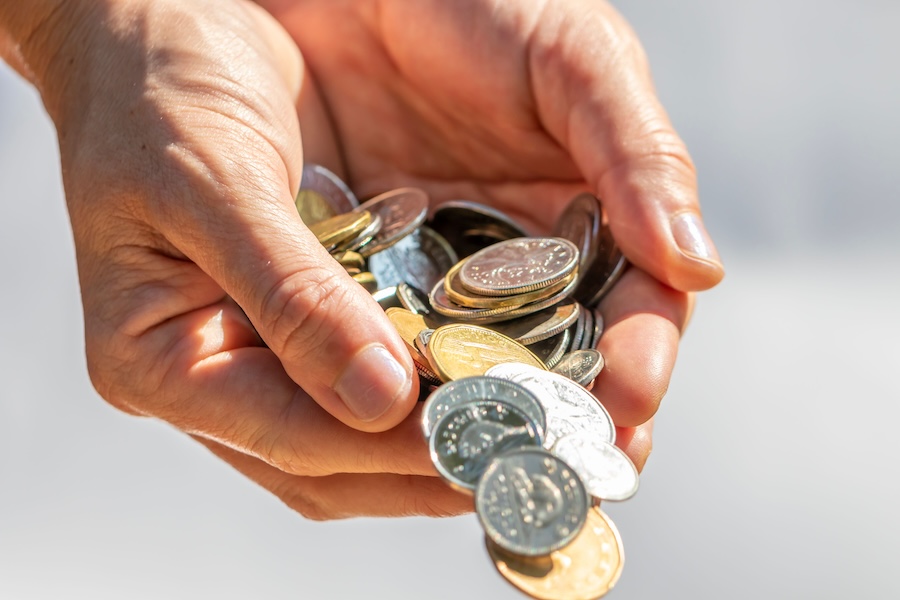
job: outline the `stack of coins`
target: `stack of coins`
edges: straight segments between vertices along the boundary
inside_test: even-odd
[[[453,488],[474,495],[476,511],[485,532],[488,552],[500,573],[515,586],[536,598],[599,598],[615,584],[623,568],[622,543],[614,525],[599,508],[599,500],[622,501],[636,493],[639,474],[627,456],[615,446],[615,427],[606,409],[588,390],[605,364],[596,347],[603,332],[603,319],[595,307],[627,267],[603,220],[600,201],[589,193],[576,196],[557,222],[553,237],[530,238],[511,218],[489,207],[461,200],[444,203],[426,223],[428,196],[414,187],[390,191],[360,204],[341,180],[321,166],[306,166],[296,204],[302,218],[336,260],[375,297],[406,344],[422,382],[423,429],[436,470]]]

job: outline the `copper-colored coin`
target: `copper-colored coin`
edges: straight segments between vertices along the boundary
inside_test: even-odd
[[[487,538],[486,542],[488,552],[501,575],[517,588],[539,600],[594,600],[603,596],[616,584],[622,571],[624,560],[621,537],[612,521],[598,508],[588,510],[587,522],[579,535],[567,546],[544,557],[520,557],[507,552]]]
[[[561,238],[517,238],[495,244],[476,253],[467,259],[459,274],[461,285],[473,293],[491,296],[503,296],[524,293],[546,287],[566,278],[577,269],[579,258],[578,248],[571,241]]]
[[[329,247],[355,237],[367,227],[372,222],[372,214],[366,211],[339,214],[326,220],[310,225],[309,229],[323,246]]]
[[[429,360],[434,370],[444,382],[470,376],[483,375],[490,368],[495,365],[508,362],[521,362],[546,371],[545,364],[524,346],[501,334],[485,328],[466,324],[452,324],[438,327],[431,336],[427,347]]]

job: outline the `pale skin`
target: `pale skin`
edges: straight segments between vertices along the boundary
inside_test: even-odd
[[[90,376],[101,396],[124,411],[163,419],[186,432],[302,514],[315,520],[365,515],[452,515],[472,510],[472,499],[452,491],[435,475],[419,428],[416,381],[410,357],[377,304],[329,257],[302,223],[293,204],[304,160],[322,163],[344,176],[362,198],[405,184],[424,188],[435,204],[454,197],[486,202],[507,212],[538,234],[547,232],[574,193],[588,189],[602,197],[616,238],[633,266],[601,306],[607,327],[599,347],[608,364],[593,388],[620,427],[618,443],[641,468],[650,452],[653,417],[669,383],[679,340],[693,307],[693,293],[719,283],[724,270],[701,223],[693,164],[655,96],[643,52],[628,25],[604,2],[384,0],[270,0],[256,5],[240,0],[36,0],[26,8],[0,7],[0,53],[37,86],[58,131],[66,195],[76,244]]]

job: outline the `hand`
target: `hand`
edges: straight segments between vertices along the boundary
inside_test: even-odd
[[[75,240],[84,309],[88,365],[93,382],[103,397],[124,411],[161,418],[191,434],[239,468],[252,464],[250,475],[310,518],[330,518],[355,515],[453,514],[471,509],[471,501],[446,487],[435,475],[415,419],[404,420],[416,403],[417,386],[410,357],[377,303],[332,260],[302,223],[293,204],[303,160],[295,99],[303,119],[319,127],[304,127],[304,144],[320,160],[337,153],[294,43],[271,17],[252,3],[216,0],[116,0],[54,3],[37,0],[33,6],[48,8],[32,27],[15,31],[25,62],[58,129],[65,186]]]
[[[608,364],[593,388],[620,427],[619,442],[640,467],[650,453],[652,418],[667,388],[677,352],[677,345],[694,303],[690,292],[714,286],[723,276],[722,266],[701,221],[693,165],[654,93],[644,54],[632,30],[607,3],[590,1],[556,3],[539,0],[431,0],[407,1],[270,0],[262,2],[281,22],[297,42],[321,90],[338,135],[346,176],[362,198],[403,184],[425,188],[435,202],[460,197],[493,204],[540,233],[546,233],[574,194],[587,188],[602,197],[616,239],[634,266],[601,305],[607,328],[599,346]]]

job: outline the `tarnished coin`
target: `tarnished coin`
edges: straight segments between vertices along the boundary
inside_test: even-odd
[[[517,319],[489,325],[486,327],[507,336],[526,346],[531,345],[559,334],[570,326],[578,319],[580,307],[574,300],[564,300],[557,305]]]
[[[543,370],[545,365],[525,347],[507,337],[486,328],[465,324],[452,324],[439,327],[433,333],[428,345],[428,357],[435,372],[445,381],[450,381],[476,375],[484,375],[489,368],[499,364],[509,362],[524,363]]]
[[[501,296],[522,293],[549,286],[565,278],[576,270],[579,258],[578,250],[572,242],[561,238],[518,238],[495,244],[476,253],[467,259],[459,274],[461,285],[471,292],[488,296]]]
[[[536,427],[527,415],[514,406],[502,402],[481,400],[468,403],[449,410],[434,426],[429,441],[432,462],[440,475],[453,487],[461,491],[471,493],[493,457],[499,454],[525,446],[540,446],[542,441]]]
[[[587,521],[580,534],[566,547],[553,552],[547,557],[522,557],[509,553],[487,538],[487,550],[500,574],[513,585],[527,594],[540,600],[597,600],[613,588],[620,576],[624,565],[624,553],[620,534],[610,519],[598,507],[588,510]]]
[[[637,469],[628,456],[616,446],[598,439],[596,435],[589,432],[582,431],[556,439],[552,449],[553,453],[567,463],[578,473],[589,494],[596,498],[611,501],[623,501],[632,497],[638,491],[639,477]]]
[[[596,230],[592,229],[594,236],[590,242],[591,250],[587,259],[580,265],[579,274],[579,284],[574,293],[574,297],[587,307],[593,307],[608,293],[625,271],[627,262],[615,242],[608,224],[602,222]],[[600,201],[597,197],[592,197],[599,207]]]
[[[567,378],[555,373],[535,369],[529,365],[524,366],[513,363],[505,363],[492,368],[487,371],[488,376],[506,379],[518,383],[533,393],[544,406],[547,416],[547,428],[545,434],[545,447],[551,448],[558,438],[580,431],[585,431],[591,433],[601,440],[611,443],[615,442],[615,427],[609,414],[599,401],[582,386]]]
[[[340,214],[309,226],[310,231],[315,235],[320,243],[327,248],[346,240],[354,238],[372,222],[372,214],[365,211]]]
[[[565,546],[576,537],[584,525],[590,503],[585,489],[574,470],[562,460],[543,449],[526,447],[500,454],[489,464],[477,486],[475,496],[476,512],[488,538],[506,551],[525,556],[543,556]]]
[[[422,424],[425,437],[429,438],[437,421],[454,408],[472,402],[486,400],[502,402],[516,407],[529,417],[542,437],[546,422],[546,416],[540,402],[529,392],[522,387],[509,381],[481,376],[474,376],[460,379],[443,384],[431,396],[424,406],[422,414]]]
[[[303,167],[301,179],[301,189],[308,189],[316,192],[328,200],[335,214],[350,212],[360,204],[356,197],[346,184],[333,172],[321,165],[307,162]]]
[[[466,257],[494,243],[514,238],[527,236],[526,230],[505,214],[485,205],[464,200],[451,200],[436,208],[429,224],[445,237],[461,258]]]
[[[295,198],[295,205],[302,220],[308,226],[329,219],[337,214],[329,200],[314,190],[301,188]]]
[[[423,223],[427,213],[428,205],[428,196],[424,191],[417,188],[399,188],[379,195],[361,204],[354,212],[368,211],[381,217],[382,221],[381,229],[370,243],[359,250],[362,255],[368,257],[388,248],[411,233]]]
[[[547,369],[551,369],[557,365],[570,347],[571,333],[571,329],[566,329],[555,336],[535,343],[527,347],[544,363]]]
[[[444,238],[429,228],[422,226],[390,247],[373,254],[369,258],[369,267],[382,287],[397,285],[405,283],[422,290],[430,291],[434,286],[458,261],[455,251]]]
[[[605,363],[603,358],[599,351],[592,349],[583,349],[574,351],[566,354],[558,364],[551,369],[553,372],[563,376],[585,387],[586,387],[595,379],[602,369]]]

